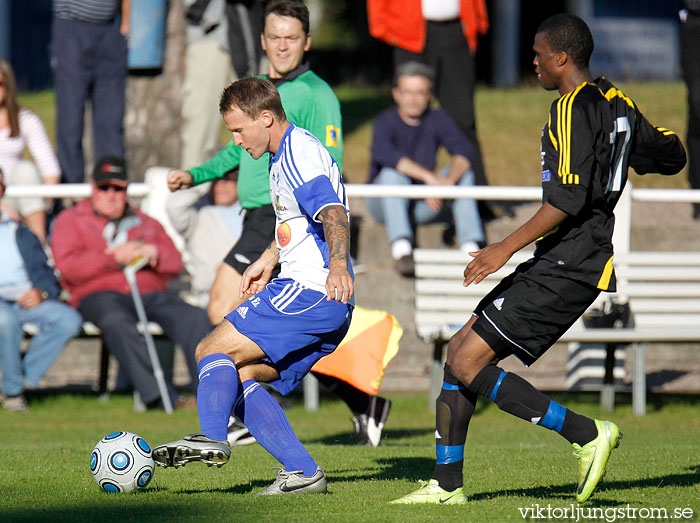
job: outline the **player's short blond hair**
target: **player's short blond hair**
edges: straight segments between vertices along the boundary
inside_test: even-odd
[[[282,105],[279,93],[273,84],[264,78],[256,77],[247,77],[232,83],[222,93],[219,105],[219,112],[223,115],[236,106],[245,114],[252,119],[257,119],[263,110],[271,111],[279,121],[286,121],[286,115]]]

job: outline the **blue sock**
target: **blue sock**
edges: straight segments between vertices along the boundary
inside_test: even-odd
[[[197,392],[197,403],[201,432],[209,438],[220,441],[225,441],[227,437],[228,422],[232,408],[241,389],[235,364],[230,357],[222,353],[209,354],[201,359],[198,365],[199,382]]]
[[[246,425],[253,437],[289,471],[301,470],[303,475],[308,477],[314,475],[317,469],[317,465],[295,434],[281,407],[267,391],[254,380],[247,380],[242,385],[243,393],[236,403],[234,412]]]

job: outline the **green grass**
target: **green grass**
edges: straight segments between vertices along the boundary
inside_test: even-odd
[[[182,469],[158,469],[146,491],[113,496],[99,491],[89,472],[89,452],[100,437],[117,429],[139,433],[153,446],[197,430],[196,413],[182,411],[169,416],[161,412],[133,413],[129,397],[114,397],[107,404],[90,397],[63,394],[32,400],[30,413],[21,416],[0,411],[0,440],[3,446],[0,462],[0,521],[224,521],[494,521],[521,519],[518,508],[533,506],[570,507],[574,500],[575,462],[568,444],[555,434],[502,413],[491,404],[481,403],[469,429],[465,465],[465,488],[471,501],[466,506],[393,506],[386,503],[414,489],[416,480],[429,478],[434,464],[433,416],[426,410],[427,400],[423,394],[392,394],[394,404],[382,445],[377,448],[354,446],[348,409],[340,402],[324,399],[318,412],[306,412],[295,400],[287,413],[298,435],[329,476],[329,495],[260,498],[253,495],[267,486],[274,477],[275,460],[258,445],[234,448],[231,461],[220,470],[193,463]],[[700,398],[665,397],[651,405],[647,417],[632,417],[630,405],[620,405],[613,415],[624,433],[621,448],[613,453],[605,480],[587,506],[606,509],[628,506],[640,508],[692,508],[696,519],[700,506]],[[604,416],[591,396],[563,395],[556,398],[586,415]]]
[[[510,89],[498,89],[482,86],[477,87],[475,100],[478,130],[490,185],[539,185],[541,176],[539,153],[541,129],[546,120],[550,104],[557,97],[556,93],[544,91],[539,85],[533,83]],[[344,139],[344,173],[347,180],[356,183],[366,182],[369,170],[372,119],[382,110],[393,105],[388,87],[363,87],[343,85],[334,88],[342,104]],[[652,123],[674,130],[685,140],[687,118],[686,91],[683,82],[663,83],[662,82],[618,84],[619,88],[632,98]],[[52,91],[25,94],[20,97],[21,102],[36,111],[44,122],[50,137],[54,138],[55,118],[54,100]],[[675,177],[648,176],[642,177],[630,172],[630,179],[635,187],[687,188],[685,170]],[[225,144],[230,138],[222,124],[221,141]]]

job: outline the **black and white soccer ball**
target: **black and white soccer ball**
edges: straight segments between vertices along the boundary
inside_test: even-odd
[[[108,434],[97,443],[92,452],[90,459],[90,468],[95,481],[105,492],[129,492],[146,487],[154,476],[154,462],[150,445],[142,438],[135,433],[120,431]]]

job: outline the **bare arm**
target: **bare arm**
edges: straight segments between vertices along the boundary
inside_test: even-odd
[[[465,156],[457,154],[451,157],[448,174],[443,179],[443,184],[448,185],[456,185],[462,178],[466,172],[470,169],[471,165],[469,161]]]
[[[562,222],[568,215],[550,204],[545,202],[534,216],[519,228],[508,236],[503,241],[492,244],[477,252],[471,253],[475,258],[466,266],[464,273],[464,286],[481,282],[486,276],[495,272],[503,266],[514,253],[551,230]]]
[[[129,35],[130,31],[131,0],[122,0],[121,9],[121,16],[120,33],[125,37]]]
[[[396,170],[410,177],[428,184],[433,184],[436,176],[433,172],[407,157],[403,157],[396,163]]]
[[[274,240],[257,260],[248,266],[242,276],[239,294],[239,298],[244,298],[246,294],[253,295],[261,291],[270,281],[274,268],[279,260],[279,251]]]
[[[329,272],[326,284],[327,300],[335,300],[347,303],[354,293],[354,284],[348,270],[348,265],[350,242],[350,232],[348,219],[344,206],[338,204],[325,207],[319,212],[318,216],[323,226],[324,234],[329,250]]]

